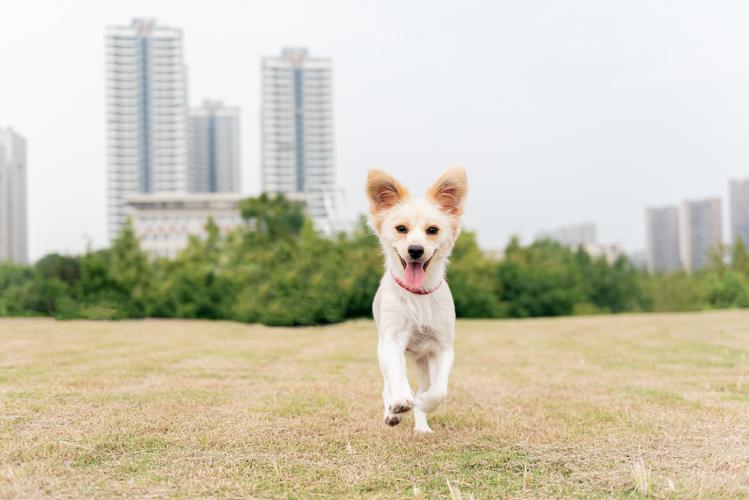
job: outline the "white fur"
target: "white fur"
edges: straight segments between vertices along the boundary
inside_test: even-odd
[[[415,432],[432,433],[425,414],[435,411],[447,395],[448,381],[454,358],[453,344],[455,332],[455,309],[450,289],[444,278],[449,256],[459,233],[458,217],[462,208],[463,199],[455,200],[461,208],[457,213],[448,211],[433,199],[409,199],[406,191],[405,198],[393,206],[378,209],[370,191],[370,198],[373,203],[371,222],[379,237],[385,259],[385,271],[373,303],[373,314],[379,332],[378,359],[384,381],[383,394],[385,424],[398,425],[404,413],[414,408]],[[422,290],[431,290],[438,286],[432,293],[423,295],[415,294],[403,288],[394,280],[393,275],[403,280],[405,274],[401,259],[408,261],[408,245],[422,245],[425,250],[423,260],[432,258],[427,268]],[[406,356],[411,358],[418,373],[419,387],[414,395],[407,377]],[[465,175],[461,167],[454,167],[443,174],[461,174],[465,185]],[[428,235],[426,229],[431,226],[440,228],[437,235]],[[400,225],[408,225],[408,234],[401,234],[395,228]]]

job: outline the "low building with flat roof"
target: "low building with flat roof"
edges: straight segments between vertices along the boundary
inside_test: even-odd
[[[128,206],[131,213],[132,225],[142,249],[161,257],[174,258],[187,246],[190,236],[206,237],[205,225],[211,217],[223,235],[244,224],[240,211],[240,203],[249,196],[238,193],[154,193],[135,195],[128,198]],[[304,203],[304,198],[290,193],[285,197],[293,201]]]
[[[190,236],[206,236],[205,226],[208,219],[212,218],[222,233],[226,233],[243,224],[239,208],[240,203],[246,196],[236,193],[201,193],[197,194],[169,193],[156,193],[131,196],[128,200],[134,232],[140,241],[141,248],[160,257],[174,258],[187,246]]]

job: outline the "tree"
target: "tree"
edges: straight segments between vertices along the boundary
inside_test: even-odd
[[[164,274],[159,287],[160,302],[156,311],[158,315],[191,318],[221,319],[229,317],[232,294],[231,281],[228,276],[229,271],[225,269],[224,256],[224,241],[214,220],[210,217],[205,224],[206,237],[191,236],[186,249],[182,251],[174,261],[163,262]]]
[[[505,259],[498,264],[497,270],[502,308],[509,317],[554,316],[572,314],[575,305],[583,298],[579,284],[579,276],[575,273],[573,253],[567,248],[548,240],[537,241],[527,247],[522,247],[517,238],[513,238],[505,251]]]
[[[281,195],[272,196],[265,193],[256,198],[247,198],[241,203],[240,211],[248,226],[249,232],[254,235],[262,235],[270,239],[286,238],[298,236],[304,226],[305,218],[302,205],[296,202],[292,202]]]
[[[448,279],[455,303],[456,315],[464,317],[496,317],[500,311],[498,283],[495,274],[495,262],[491,259],[479,248],[475,233],[468,231],[463,231],[457,241],[451,256],[451,261],[448,271]]]
[[[157,282],[157,267],[149,260],[149,256],[141,250],[129,220],[123,228],[110,249],[91,252],[84,255],[80,261],[80,269],[81,277],[77,289],[82,305],[82,315],[89,316],[85,311],[89,309],[94,317],[137,318],[151,315],[154,304],[158,303],[158,297],[154,286]]]
[[[45,256],[38,261],[35,265],[37,273],[44,278],[57,278],[71,286],[75,285],[80,280],[80,265],[79,258],[52,253]]]
[[[738,237],[731,250],[731,268],[749,280],[749,250],[741,237]]]

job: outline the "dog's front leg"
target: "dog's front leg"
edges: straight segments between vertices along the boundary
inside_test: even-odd
[[[392,426],[397,425],[402,420],[400,415],[411,410],[413,406],[413,396],[407,376],[405,356],[405,347],[408,339],[400,338],[396,335],[383,335],[378,346],[378,355],[380,367],[384,381],[383,397],[385,408],[385,424]]]
[[[436,353],[428,359],[429,376],[431,384],[429,390],[417,396],[416,400],[416,404],[419,409],[426,413],[433,412],[446,397],[450,372],[453,365],[454,357],[454,352],[452,346]]]

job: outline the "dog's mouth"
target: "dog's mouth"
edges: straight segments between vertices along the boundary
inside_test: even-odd
[[[394,249],[399,258],[404,270],[406,286],[407,285],[412,288],[417,288],[421,287],[425,279],[426,270],[427,270],[434,256],[437,252],[436,248],[430,258],[424,261],[405,260],[396,249]]]
[[[419,261],[412,261],[408,263],[418,264],[422,264],[423,266],[423,270],[426,271],[430,263],[434,256],[437,252],[437,250],[435,250],[432,256],[427,260],[423,262]],[[397,254],[404,269],[404,270],[407,268],[408,264],[400,255],[396,249],[396,254]]]

